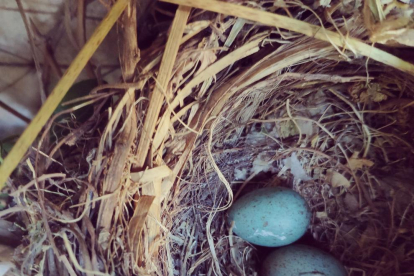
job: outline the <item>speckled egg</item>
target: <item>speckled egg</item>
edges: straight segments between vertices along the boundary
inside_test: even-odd
[[[305,200],[296,192],[290,189],[279,187],[269,187],[256,190],[242,197],[233,204],[229,211],[229,223],[234,222],[233,232],[245,240],[253,244],[270,247],[277,247],[287,245],[292,243],[299,239],[306,231],[310,221],[311,213]]]
[[[262,276],[281,276],[304,275],[346,276],[347,273],[343,265],[335,258],[331,255],[319,249],[304,245],[294,244],[296,245],[291,245],[278,249],[270,254],[265,260],[263,264]]]

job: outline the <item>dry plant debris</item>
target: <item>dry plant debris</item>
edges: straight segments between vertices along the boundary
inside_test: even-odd
[[[259,187],[275,185],[290,187],[304,196],[312,210],[313,216],[307,241],[328,250],[343,262],[351,275],[413,275],[414,233],[413,201],[414,131],[413,125],[414,79],[412,75],[376,61],[384,57],[365,59],[357,49],[285,29],[261,24],[250,18],[240,18],[182,6],[176,11],[173,6],[158,3],[148,6],[159,34],[147,49],[140,49],[134,4],[130,6],[118,22],[122,78],[119,83],[98,86],[83,102],[50,118],[43,131],[8,182],[6,190],[13,199],[8,208],[0,211],[0,217],[17,225],[23,232],[23,243],[15,250],[16,274],[39,275],[259,275],[261,251],[234,235],[226,220],[226,209],[241,195]],[[413,7],[398,1],[317,1],[310,6],[298,1],[239,1],[227,2],[293,19],[305,26],[324,26],[325,32],[350,41],[354,39],[370,48],[372,44],[402,61],[409,69],[412,56]],[[95,112],[83,123],[72,116],[61,122],[58,116],[72,112],[85,104]],[[164,56],[169,50],[174,56]],[[173,45],[177,50],[164,48]]]

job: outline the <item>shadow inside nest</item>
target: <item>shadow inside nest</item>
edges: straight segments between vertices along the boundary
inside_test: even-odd
[[[32,146],[8,183],[8,208],[0,212],[8,220],[5,226],[19,228],[13,240],[23,239],[14,256],[20,274],[31,275],[258,275],[263,261],[271,249],[252,245],[235,235],[227,217],[227,209],[242,196],[263,187],[280,186],[295,190],[305,199],[312,212],[310,227],[299,243],[312,245],[330,252],[344,264],[351,276],[412,275],[414,214],[413,209],[414,127],[414,82],[411,75],[397,71],[404,64],[394,59],[393,68],[377,61],[390,61],[378,52],[368,55],[359,49],[345,47],[349,41],[369,48],[369,28],[379,32],[386,30],[381,24],[399,18],[412,23],[410,12],[392,2],[387,20],[370,25],[362,20],[366,14],[361,1],[332,1],[332,10],[326,1],[306,1],[310,8],[297,1],[227,1],[244,3],[244,8],[297,20],[304,26],[319,28],[317,33],[303,34],[231,16],[195,9],[177,12],[172,6],[147,1],[135,11],[141,13],[138,24],[133,20],[118,25],[120,46],[119,53],[122,75],[116,82],[96,87],[88,93],[85,105],[95,114],[82,121],[74,115],[75,108],[66,111],[66,120],[50,119],[41,136]],[[335,45],[326,41],[325,30],[339,35]],[[393,37],[401,43],[408,42],[398,29]],[[386,48],[405,56],[405,52],[391,43]],[[156,132],[150,133],[143,127],[149,119]],[[178,52],[173,55],[167,46],[170,42]],[[166,83],[158,85],[162,76]],[[159,88],[165,84],[165,94]],[[156,108],[148,110],[155,101]],[[151,103],[151,98],[161,96]]]

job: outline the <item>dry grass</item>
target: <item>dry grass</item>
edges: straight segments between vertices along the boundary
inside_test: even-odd
[[[240,22],[235,18],[193,9],[169,78],[160,84],[157,74],[168,30],[164,30],[149,49],[141,51],[137,76],[133,76],[125,58],[121,60],[127,84],[102,85],[111,93],[96,88],[85,104],[93,106],[94,114],[84,123],[71,118],[59,122],[59,114],[50,119],[41,137],[33,146],[7,186],[15,206],[0,213],[26,230],[24,242],[16,251],[16,261],[21,272],[27,275],[203,275],[258,275],[263,252],[234,235],[226,220],[226,210],[237,197],[259,187],[277,185],[289,187],[299,192],[309,202],[313,215],[307,242],[326,249],[342,261],[351,275],[413,275],[413,194],[412,184],[414,159],[413,128],[414,79],[409,75],[314,38],[248,21]],[[324,23],[327,30],[365,41],[371,36],[379,37],[378,26],[372,33],[371,28],[377,21],[364,22],[360,16],[371,12],[356,1],[332,3],[330,8],[314,6],[311,11],[296,0],[280,6],[265,2],[240,1],[246,6],[292,17],[310,25]],[[150,119],[158,125],[146,158],[136,155],[143,133],[152,90],[161,92],[162,106]],[[386,16],[401,16],[400,7],[383,6]],[[162,4],[153,8],[168,15]],[[127,131],[132,121],[138,127],[133,131]],[[114,207],[103,212],[103,202]],[[125,131],[134,136],[125,143]],[[122,150],[123,158],[116,158],[118,149]],[[147,193],[149,186],[156,191],[155,195]],[[147,169],[140,170],[144,161]],[[408,23],[400,28],[411,28]],[[76,107],[62,113],[71,113]]]

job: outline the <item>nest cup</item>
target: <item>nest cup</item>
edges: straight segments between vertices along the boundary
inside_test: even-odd
[[[147,42],[152,46],[135,55],[141,41],[127,27],[137,28],[123,16],[119,34],[122,78],[119,83],[96,86],[88,99],[94,114],[82,123],[73,116],[62,122],[52,117],[8,184],[9,194],[13,196],[13,214],[8,216],[25,229],[23,244],[16,251],[17,268],[27,275],[70,275],[74,274],[99,275],[258,275],[265,252],[236,236],[227,221],[227,210],[237,198],[251,191],[265,187],[286,187],[299,193],[306,201],[312,213],[310,225],[303,242],[326,250],[342,262],[350,275],[393,275],[413,272],[412,264],[414,216],[412,211],[413,147],[413,126],[414,79],[410,74],[363,56],[359,49],[352,49],[353,39],[373,41],[375,37],[370,28],[381,21],[371,18],[363,21],[360,16],[373,13],[369,6],[353,1],[328,7],[320,1],[308,7],[297,1],[270,4],[264,1],[237,1],[238,5],[299,20],[306,23],[324,27],[320,31],[340,32],[345,42],[343,47],[308,35],[264,25],[252,21],[198,9],[178,8],[161,3],[151,6],[159,35]],[[404,59],[410,58],[405,51],[384,42],[383,48]],[[407,16],[398,5],[390,9],[388,19]],[[154,120],[155,130],[147,139],[146,121]],[[172,57],[163,55],[175,47],[179,50]],[[158,107],[151,103],[156,95],[161,95]],[[164,71],[167,60],[173,69]],[[65,129],[57,136],[56,129]],[[171,29],[161,27],[173,24]]]

